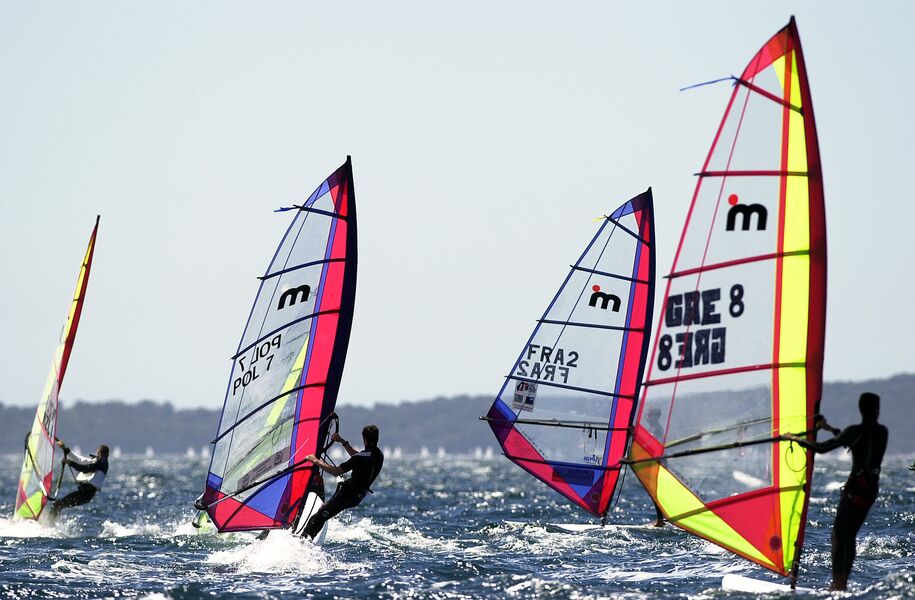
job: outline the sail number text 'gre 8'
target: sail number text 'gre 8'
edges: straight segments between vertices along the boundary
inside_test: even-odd
[[[720,364],[725,362],[726,342],[726,326],[706,327],[704,326],[721,324],[721,315],[717,304],[721,299],[721,288],[712,288],[704,290],[688,292],[669,296],[665,308],[665,328],[687,327],[685,331],[679,333],[662,335],[659,341],[657,365],[661,371],[667,371],[671,366],[680,369],[709,364]],[[740,318],[745,313],[744,296],[744,287],[740,284],[734,284],[729,291],[728,314],[733,318]],[[676,361],[672,351],[676,343]],[[689,330],[690,326],[700,326],[700,328]]]

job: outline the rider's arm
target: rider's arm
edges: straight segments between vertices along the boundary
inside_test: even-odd
[[[785,436],[805,448],[812,450],[817,453],[824,453],[829,452],[841,446],[849,446],[853,441],[855,435],[854,426],[844,429],[838,436],[821,442],[812,442],[797,436]]]
[[[74,470],[85,473],[90,473],[96,471],[98,467],[98,459],[95,457],[85,457],[76,453],[71,450],[65,457],[67,464],[71,466]]]
[[[338,476],[348,472],[351,468],[346,468],[349,461],[339,466],[332,465],[312,455],[308,455],[304,459],[312,462],[315,465],[334,476]]]
[[[334,433],[331,437],[332,440],[341,443],[343,447],[349,455],[349,456],[353,456],[359,452],[347,441],[342,438],[338,433]]]
[[[348,441],[342,441],[342,445],[343,447],[349,455],[349,456],[353,456],[358,453],[358,449],[357,451]]]

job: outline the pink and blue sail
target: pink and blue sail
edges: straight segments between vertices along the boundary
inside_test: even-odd
[[[586,511],[597,516],[605,516],[615,492],[628,446],[631,425],[644,371],[652,318],[655,272],[653,202],[650,189],[623,204],[609,216],[603,218],[601,226],[566,277],[513,366],[486,417],[503,450],[505,456]]]
[[[197,502],[220,532],[284,528],[293,525],[318,469],[304,457],[326,450],[328,433],[343,372],[352,322],[355,295],[357,257],[356,212],[350,159],[328,177],[303,204],[279,210],[296,212],[263,276],[234,360],[204,493]]]

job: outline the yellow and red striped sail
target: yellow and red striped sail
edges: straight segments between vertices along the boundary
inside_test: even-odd
[[[806,72],[794,19],[765,44],[734,83],[733,92],[699,178],[669,279],[630,454],[635,473],[672,523],[785,576],[795,570],[802,544],[814,455],[778,437],[784,434],[810,432],[821,394],[826,292],[826,247],[824,202],[818,145]]]
[[[38,519],[46,505],[52,486],[58,407],[58,396],[66,371],[76,334],[86,293],[99,222],[98,216],[80,269],[75,291],[53,360],[47,382],[36,412],[32,428],[26,437],[23,463],[17,491],[15,516],[27,519]]]

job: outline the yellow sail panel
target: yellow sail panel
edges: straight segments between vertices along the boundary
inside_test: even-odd
[[[99,222],[97,217],[80,269],[76,287],[52,362],[51,369],[40,401],[38,405],[32,427],[25,440],[23,462],[18,486],[14,516],[27,519],[38,519],[52,493],[52,486],[58,406],[58,396],[69,361],[79,322],[87,288]]]
[[[719,543],[734,552],[771,568],[776,568],[772,561],[750,544],[724,520],[718,516],[664,467],[655,468],[652,472],[647,466],[651,461],[636,464],[634,470],[647,489],[654,489],[653,496],[657,499],[668,521],[701,537]],[[644,461],[649,455],[634,442],[632,449],[633,458],[640,455]]]
[[[640,479],[673,523],[774,571],[787,575],[796,567],[802,543],[813,455],[778,438],[784,434],[809,432],[821,392],[825,293],[825,218],[819,157],[808,84],[794,20],[758,51],[736,82],[723,119],[702,169],[669,279],[634,436],[632,459]]]

